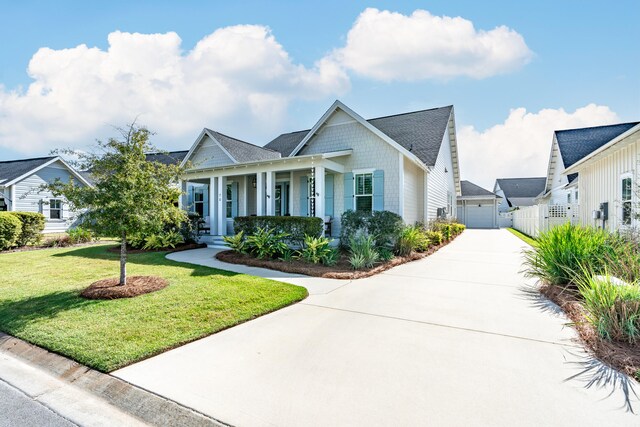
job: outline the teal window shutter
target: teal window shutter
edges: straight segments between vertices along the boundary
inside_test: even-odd
[[[353,173],[349,172],[344,174],[344,210],[345,212],[349,210],[354,210],[354,177]]]
[[[238,216],[238,182],[233,182],[231,187],[232,193],[232,203],[231,201],[232,209],[231,207],[232,214],[232,218],[234,218]]]
[[[300,216],[308,216],[308,177],[303,175],[300,179]]]
[[[194,206],[194,195],[195,187],[192,185],[187,184],[187,204],[186,208],[188,212],[193,212],[195,211]]]
[[[373,174],[373,211],[380,211],[384,210],[384,170],[376,170]]]
[[[334,175],[325,175],[325,216],[329,216],[334,217]]]
[[[210,186],[206,185],[203,188],[203,211],[205,216],[210,213],[209,212],[209,187]]]

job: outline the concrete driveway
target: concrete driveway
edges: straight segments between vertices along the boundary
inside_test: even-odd
[[[311,295],[303,302],[114,372],[116,376],[233,425],[244,426],[498,425],[507,426],[574,425],[579,426],[640,425],[640,417],[624,410],[625,396],[612,382],[627,379],[593,362],[573,340],[574,334],[554,306],[525,292],[529,284],[520,273],[522,242],[505,230],[466,230],[458,239],[428,258],[395,268],[383,274],[350,282],[294,276],[261,269],[224,265],[227,270],[244,271],[309,287]],[[213,251],[204,249],[170,255],[173,259],[219,267],[223,265],[212,258]],[[600,378],[603,386],[586,387],[587,381]],[[594,368],[576,379],[566,380],[587,368]]]

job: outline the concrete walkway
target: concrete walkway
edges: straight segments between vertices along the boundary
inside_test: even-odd
[[[381,275],[349,282],[305,277],[221,263],[212,258],[213,251],[207,249],[171,254],[171,259],[255,274],[305,286],[312,294],[303,302],[114,372],[116,376],[237,426],[492,425],[512,426],[569,425],[583,426],[640,425],[640,417],[624,411],[624,393],[610,381],[626,379],[590,360],[573,340],[574,334],[554,306],[526,292],[527,282],[520,273],[522,242],[505,230],[468,230],[454,242],[428,258],[394,268]],[[597,370],[604,387],[584,387]],[[566,380],[587,368],[594,368],[578,379]]]

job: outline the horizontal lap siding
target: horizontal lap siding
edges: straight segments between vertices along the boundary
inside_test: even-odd
[[[601,221],[592,220],[592,212],[599,209],[600,202],[609,202],[609,220],[607,226],[611,231],[616,230],[619,224],[621,192],[620,176],[625,173],[632,172],[633,178],[634,192],[637,191],[638,179],[637,171],[640,158],[640,133],[637,132],[626,138],[630,144],[623,148],[614,149],[606,156],[579,170],[579,191],[580,219],[583,225],[601,225]],[[638,199],[633,201],[637,203]]]
[[[404,160],[404,184],[403,188],[404,194],[404,219],[407,224],[414,224],[415,222],[423,220],[424,182],[424,171],[405,157]]]
[[[451,149],[448,129],[444,136],[437,159],[433,170],[429,173],[427,183],[427,199],[428,209],[427,216],[429,221],[437,218],[437,208],[447,208],[447,192],[451,192],[453,199],[453,217],[457,215],[455,203],[456,201],[456,194],[452,162]]]

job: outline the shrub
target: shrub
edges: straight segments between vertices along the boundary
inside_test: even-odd
[[[371,268],[379,260],[380,256],[375,246],[375,242],[372,236],[368,236],[363,234],[360,234],[351,238],[349,245],[350,257],[349,261],[354,269],[359,269],[364,267]]]
[[[149,250],[155,250],[167,248],[174,248],[185,241],[179,231],[175,230],[170,230],[158,234],[154,234],[146,237],[142,249]]]
[[[20,237],[22,226],[21,221],[16,216],[9,212],[0,212],[0,250],[5,250],[16,246]]]
[[[608,259],[613,260],[617,259],[622,247],[620,238],[600,229],[582,227],[567,223],[560,226],[555,227],[538,237],[538,246],[523,251],[527,268],[526,274],[530,277],[535,277],[551,285],[562,285],[573,284],[582,277],[584,270],[594,275],[603,273]]]
[[[49,247],[53,248],[58,247],[65,247],[69,246],[73,244],[71,239],[68,234],[64,234],[46,239],[43,245],[45,247]]]
[[[16,243],[19,246],[25,246],[31,244],[39,244],[42,238],[42,233],[45,227],[45,217],[41,213],[33,212],[11,212],[21,223],[21,232]]]
[[[462,233],[466,228],[467,227],[463,224],[457,223],[452,223],[451,226],[452,232],[454,236],[456,236]]]
[[[258,228],[255,234],[248,236],[246,240],[247,249],[259,259],[269,258],[273,258],[280,255],[290,248],[287,245],[283,240],[288,237],[288,234],[283,232],[275,233],[272,229],[264,228]]]
[[[400,256],[408,256],[419,247],[428,246],[428,241],[422,232],[420,228],[413,226],[407,226],[401,232],[396,245],[396,253]]]
[[[327,266],[334,266],[338,261],[340,257],[340,252],[338,248],[330,248],[330,250],[329,251],[325,253],[321,260],[322,264],[326,265]]]
[[[443,237],[443,241],[449,241],[452,237],[452,227],[450,223],[437,221],[432,223],[431,229],[434,231],[439,232],[441,233]]]
[[[305,236],[304,242],[302,248],[299,252],[301,258],[308,262],[315,264],[320,263],[332,250],[329,239],[323,237]]]
[[[395,255],[394,255],[393,251],[390,250],[386,248],[382,248],[378,249],[379,256],[381,261],[386,262],[387,262],[393,259]]]
[[[247,245],[243,230],[232,236],[223,236],[223,239],[232,251],[239,253],[246,253],[246,247]]]
[[[71,244],[86,243],[90,242],[94,239],[92,233],[88,230],[80,227],[76,227],[68,230],[69,239]]]
[[[610,275],[604,276],[594,276],[578,282],[578,287],[581,295],[584,300],[584,306],[587,312],[587,318],[601,337],[610,340],[625,341],[631,344],[637,343],[640,336],[640,287],[636,285],[630,285],[614,283]]]
[[[243,231],[245,236],[250,236],[255,234],[260,229],[270,229],[276,234],[282,234],[286,236],[286,242],[301,248],[306,235],[319,237],[323,235],[324,229],[324,224],[322,218],[314,217],[282,216],[249,216],[247,217],[236,217],[234,220],[234,230],[237,232]]]
[[[348,247],[351,239],[358,234],[365,234],[373,236],[376,247],[394,248],[404,225],[401,217],[393,212],[387,211],[362,212],[350,210],[343,213],[341,217],[341,222],[340,245],[344,247]]]
[[[187,215],[187,220],[183,221],[179,228],[180,228],[180,234],[182,235],[184,243],[195,243],[198,241],[200,234],[200,226],[206,222],[196,213],[190,212]]]
[[[444,236],[439,231],[424,230],[423,233],[425,237],[429,241],[431,245],[439,245],[443,242],[444,238]]]

